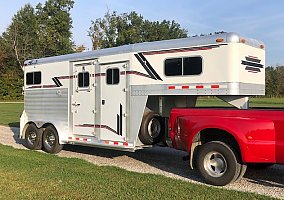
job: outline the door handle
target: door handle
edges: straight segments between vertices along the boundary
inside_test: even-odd
[[[102,100],[102,105],[105,105],[105,100]]]
[[[74,103],[71,105],[76,106],[80,106],[80,104],[78,103]]]

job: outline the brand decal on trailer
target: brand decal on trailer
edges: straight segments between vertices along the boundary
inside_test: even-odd
[[[264,68],[264,65],[261,64],[261,60],[256,57],[252,56],[246,56],[244,61],[243,59],[241,65],[245,65],[245,70],[252,73],[258,73],[262,71],[260,70]]]

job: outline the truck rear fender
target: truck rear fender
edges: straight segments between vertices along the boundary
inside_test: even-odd
[[[188,148],[190,157],[190,165],[193,170],[194,166],[194,157],[198,150],[198,146],[199,146],[211,141],[221,141],[231,146],[232,147],[238,152],[241,159],[242,161],[242,156],[239,144],[237,140],[233,135],[233,134],[225,130],[218,128],[205,128],[205,129],[198,131],[190,141],[193,141],[188,143],[189,144]]]
[[[191,127],[187,127],[186,129],[191,129],[186,131],[188,135],[187,136],[188,141],[187,144],[187,149],[189,153],[191,159],[190,160],[191,167],[193,167],[194,156],[198,149],[198,146],[211,141],[220,141],[224,142],[234,148],[238,152],[242,162],[275,162],[275,140],[275,134],[274,123],[270,120],[257,119],[247,118],[215,118],[211,120],[203,120],[203,125],[202,120],[197,118],[194,119],[195,123],[190,122],[195,125]],[[209,125],[208,121],[212,121]]]

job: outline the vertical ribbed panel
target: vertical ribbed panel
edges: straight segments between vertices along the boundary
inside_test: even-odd
[[[67,126],[68,124],[68,89],[38,89],[34,90],[26,90],[25,93],[25,110],[27,114],[28,118],[29,122],[30,121],[55,122],[63,124]]]

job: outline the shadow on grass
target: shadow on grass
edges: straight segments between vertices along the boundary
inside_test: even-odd
[[[19,128],[20,126],[20,122],[11,122],[13,123],[9,123],[8,126],[10,127],[14,127]]]

